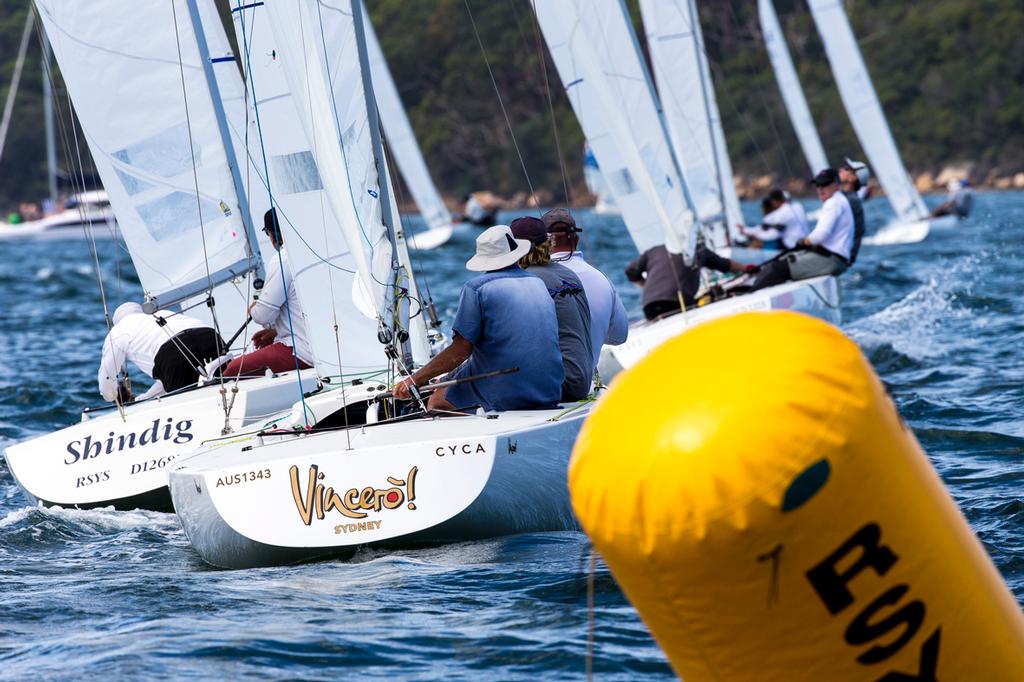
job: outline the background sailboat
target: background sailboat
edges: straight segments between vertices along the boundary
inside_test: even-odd
[[[843,3],[839,0],[808,0],[812,15],[824,45],[829,62],[845,108],[874,173],[884,190],[896,215],[893,223],[871,238],[865,239],[865,243],[911,243],[923,240],[930,230],[929,212],[904,165],[848,20]]]

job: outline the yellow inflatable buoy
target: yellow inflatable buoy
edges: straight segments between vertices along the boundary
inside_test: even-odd
[[[939,680],[946,682],[1024,680],[1024,618],[1019,607],[899,415],[867,360],[853,342],[825,322],[794,313],[747,313],[702,325],[665,344],[615,381],[581,431],[569,470],[573,504],[583,527],[685,682],[750,680],[836,682]]]

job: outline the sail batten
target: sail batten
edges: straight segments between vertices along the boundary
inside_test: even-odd
[[[824,44],[827,56],[845,108],[874,173],[885,191],[900,222],[911,222],[927,218],[928,212],[903,163],[850,25],[843,4],[835,0],[808,0],[812,15]]]

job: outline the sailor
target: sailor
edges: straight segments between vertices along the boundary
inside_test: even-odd
[[[396,385],[394,395],[400,399],[409,399],[411,384],[422,385],[433,378],[454,370],[448,378],[469,380],[432,392],[426,406],[432,410],[468,409],[479,406],[488,411],[555,408],[561,397],[564,376],[555,305],[543,281],[521,269],[517,262],[531,250],[530,241],[515,239],[509,226],[497,225],[486,230],[476,239],[476,254],[465,263],[468,270],[480,274],[463,285],[454,322],[452,343],[411,376]],[[518,372],[472,380],[474,376],[513,368]]]
[[[871,195],[867,186],[869,173],[865,164],[847,158],[838,170],[843,193],[849,201],[854,220],[854,237],[850,257],[850,264],[855,263],[866,230],[866,226],[863,203]]]
[[[594,372],[594,365],[591,336],[591,317],[589,304],[580,279],[573,271],[561,264],[551,262],[551,248],[550,239],[543,222],[536,217],[521,217],[513,221],[510,226],[514,237],[519,240],[528,240],[532,245],[530,251],[519,260],[520,267],[543,281],[555,305],[559,342],[564,374],[561,399],[565,402],[574,402],[582,399],[590,393]]]
[[[844,193],[856,192],[858,198],[862,201],[866,201],[873,196],[869,183],[870,175],[870,171],[865,163],[853,160],[846,156],[843,163],[839,167],[840,181],[843,186]]]
[[[700,269],[707,268],[726,273],[739,273],[746,269],[744,265],[720,256],[700,243],[694,254],[693,263],[688,266],[683,262],[682,254],[671,254],[664,245],[655,246],[641,254],[625,268],[627,279],[643,287],[642,303],[645,319],[652,320],[681,310],[681,301],[687,307],[694,306],[696,294],[700,286]]]
[[[478,192],[466,194],[462,220],[478,226],[483,226],[492,225],[496,219],[497,210],[493,203],[485,200],[490,197]]]
[[[252,320],[264,328],[253,335],[252,340],[256,350],[231,360],[222,372],[223,376],[262,375],[268,370],[277,373],[298,369],[306,369],[312,366],[312,354],[305,323],[286,255],[282,249],[283,239],[275,208],[271,208],[264,216],[264,230],[277,254],[269,260],[270,273],[259,298],[250,305],[248,310]]]
[[[805,211],[801,205],[791,201],[789,195],[780,188],[773,188],[762,202],[763,217],[761,227],[740,227],[743,233],[760,241],[768,247],[773,239],[777,240],[778,248],[789,250],[795,248],[798,242],[810,232]]]
[[[628,338],[628,319],[625,308],[614,287],[605,275],[586,262],[583,253],[578,250],[579,234],[583,228],[578,225],[569,210],[557,207],[545,213],[541,218],[551,238],[552,261],[564,265],[577,274],[583,284],[591,312],[591,339],[595,366],[598,362],[603,345],[620,345]]]
[[[811,180],[823,205],[816,226],[812,232],[798,243],[802,249],[787,254],[762,266],[751,287],[754,290],[776,285],[790,279],[797,280],[826,275],[838,275],[848,269],[854,234],[854,220],[849,201],[841,190],[838,173],[835,169],[829,168],[820,172]]]
[[[931,217],[940,217],[946,215],[955,215],[962,219],[968,217],[973,206],[973,191],[969,188],[969,181],[953,178],[947,185],[947,196],[945,201],[933,210]]]
[[[125,302],[116,309],[112,319],[113,325],[104,342],[98,376],[99,393],[108,401],[129,402],[134,398],[127,384],[119,381],[118,374],[126,361],[130,361],[141,371],[155,380],[149,390],[139,396],[140,400],[157,396],[196,384],[200,376],[200,368],[223,353],[224,343],[219,334],[200,320],[166,310],[162,310],[152,315],[145,314],[141,305],[134,302]]]

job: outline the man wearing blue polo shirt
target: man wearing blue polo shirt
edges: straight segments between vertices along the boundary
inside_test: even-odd
[[[396,385],[394,395],[400,399],[409,399],[411,384],[421,385],[433,378],[454,370],[449,379],[459,379],[510,368],[518,368],[518,372],[465,382],[434,391],[428,400],[428,409],[439,410],[465,409],[479,406],[488,411],[552,408],[559,402],[564,375],[554,303],[544,283],[518,266],[518,260],[530,251],[530,241],[515,239],[509,226],[497,225],[483,232],[476,240],[476,254],[466,264],[467,270],[483,273],[463,285],[453,328],[453,342],[414,374]]]

